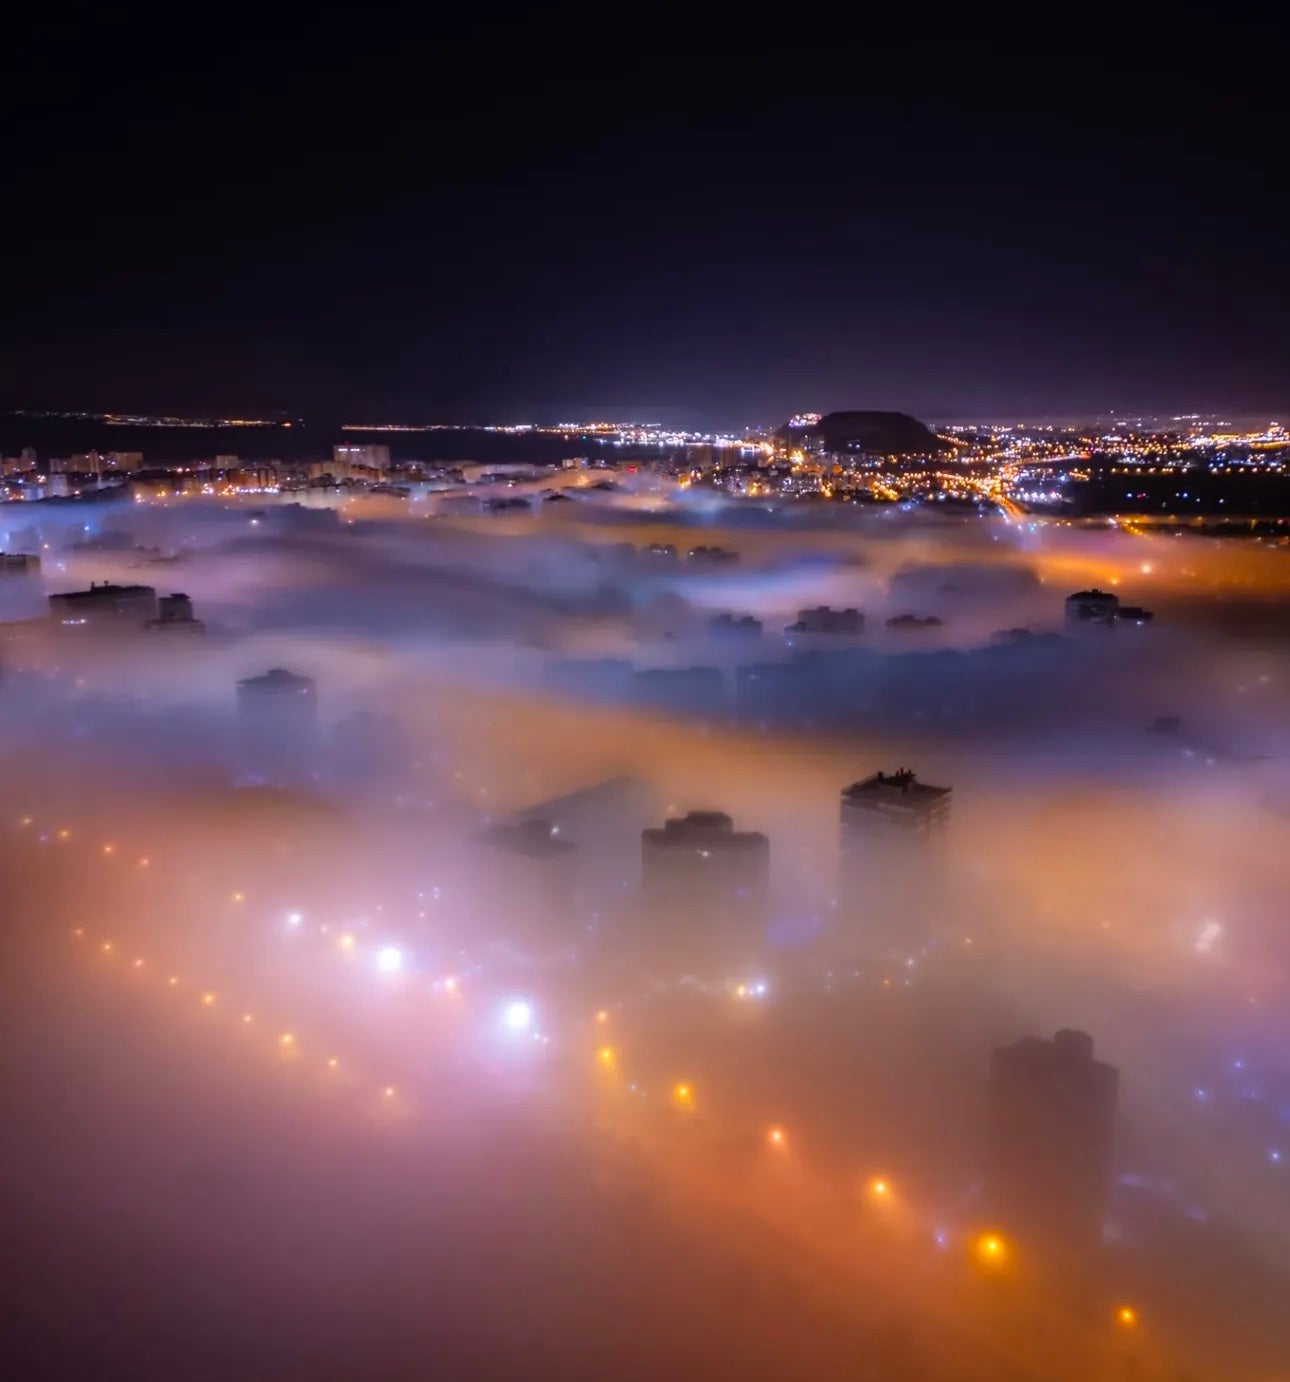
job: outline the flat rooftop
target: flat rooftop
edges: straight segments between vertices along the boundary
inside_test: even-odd
[[[931,805],[950,796],[952,789],[921,782],[912,770],[902,768],[893,773],[880,771],[845,788],[842,793],[844,799],[859,802],[869,801],[899,803],[911,806]]]

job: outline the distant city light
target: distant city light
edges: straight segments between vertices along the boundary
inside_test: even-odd
[[[1131,1329],[1136,1327],[1138,1323],[1138,1313],[1132,1306],[1122,1305],[1115,1310],[1115,1320],[1122,1328]]]
[[[403,963],[403,957],[401,951],[395,946],[386,946],[379,950],[376,959],[377,967],[384,973],[391,974],[400,970]]]
[[[297,928],[302,924],[304,919],[302,913],[298,911],[292,911],[287,914],[286,919],[287,925],[292,928]]]

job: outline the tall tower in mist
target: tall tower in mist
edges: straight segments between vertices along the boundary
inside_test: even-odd
[[[493,928],[498,939],[524,948],[527,952],[545,955],[577,940],[579,914],[577,881],[579,847],[561,837],[557,826],[538,817],[494,826],[482,837],[487,852],[478,859],[479,872],[474,890],[481,913],[480,929]]]
[[[684,947],[716,959],[740,959],[729,947],[761,942],[768,919],[769,841],[763,833],[735,830],[730,816],[718,811],[692,811],[686,817],[667,820],[662,828],[646,828],[641,834],[642,896],[647,911],[665,933],[680,941]]]
[[[927,859],[930,845],[947,830],[952,789],[921,782],[913,771],[902,768],[893,773],[879,771],[842,790],[840,803],[839,916],[865,950],[909,954],[920,948],[930,934],[930,917],[935,905],[934,878]]]
[[[277,667],[261,675],[237,682],[239,734],[243,775],[253,780],[275,785],[291,785],[310,778],[316,772],[318,717],[316,683],[311,679]]]
[[[1070,1029],[1058,1031],[1052,1041],[1030,1037],[994,1051],[991,1059],[986,1160],[986,1193],[988,1208],[1002,1227],[1043,1249],[1074,1253],[1091,1251],[1099,1241],[1108,1195],[1119,1078],[1118,1069],[1094,1058],[1092,1037]]]

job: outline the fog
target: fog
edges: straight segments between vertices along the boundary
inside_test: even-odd
[[[1290,1362],[1290,922],[1290,549],[1266,542],[912,511],[700,500],[643,475],[594,491],[577,475],[559,504],[539,480],[505,490],[529,505],[491,512],[486,491],[292,502],[291,496],[2,506],[0,548],[40,556],[40,572],[0,576],[0,766],[3,772],[6,1330],[25,1377],[574,1378],[1275,1379]],[[1088,1033],[1120,1079],[1105,1210],[1078,1249],[1000,1217],[989,1150],[991,1051],[1070,1027]],[[770,841],[764,899],[740,881],[728,914],[672,878],[664,895],[643,885],[641,831],[696,810],[718,810]],[[944,830],[862,851],[859,873],[840,878],[839,794],[852,783],[905,768],[953,794]],[[103,581],[186,594],[202,627],[52,615],[48,597]],[[1094,586],[1155,612],[1152,622],[1068,623],[1065,597]],[[859,630],[825,632],[800,614],[820,606],[861,611]],[[237,685],[276,668],[305,679],[241,693]]]

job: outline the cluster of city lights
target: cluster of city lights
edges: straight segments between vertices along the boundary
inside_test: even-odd
[[[194,993],[196,1006],[205,1011],[227,1012],[236,1029],[271,1032],[271,1047],[280,1058],[297,1062],[305,1059],[305,1048],[295,1030],[260,1018],[220,990],[204,987],[199,983],[169,970],[136,953],[121,972],[137,979],[145,979],[153,975],[163,975],[166,989],[180,993]],[[71,940],[106,960],[114,960],[125,951],[110,937],[99,938],[83,925],[71,930]],[[332,1075],[354,1068],[349,1061],[343,1062],[336,1054],[326,1053],[317,1058],[318,1068]],[[398,1092],[395,1084],[381,1083],[372,1087],[384,1103],[394,1102]]]
[[[268,1022],[217,987],[169,971],[143,955],[133,954],[115,939],[79,925],[72,930],[72,941],[110,962],[128,957],[128,962],[116,965],[117,972],[133,977],[163,976],[166,989],[190,995],[199,1011],[228,1015],[233,1028],[265,1032],[277,1058],[294,1066],[310,1062],[331,1079],[351,1070],[351,1063],[323,1046],[304,1040],[292,1024]],[[985,1230],[964,1236],[963,1249],[967,1259],[987,1275],[1011,1271],[1015,1247],[1000,1231]],[[514,996],[501,1003],[496,1015],[498,1030],[508,1037],[550,1041],[537,1031],[537,1007],[531,998]],[[882,1172],[864,1181],[863,1196],[878,1210],[909,1212],[909,1206],[901,1203],[893,1178]],[[595,1046],[594,1063],[611,1081],[639,1092],[638,1085],[629,1078],[620,1047],[602,1040]],[[378,975],[392,977],[405,973],[409,959],[401,947],[384,941],[371,949],[371,964]],[[683,1076],[670,1085],[667,1102],[678,1114],[697,1115],[702,1108],[697,1085]],[[762,1130],[765,1145],[774,1156],[798,1158],[789,1129],[780,1123],[770,1123]],[[98,846],[100,855],[128,867],[149,868],[150,858],[120,848],[107,840]],[[770,991],[767,981],[757,978],[734,983],[728,991],[738,1002],[767,998]],[[361,1082],[383,1103],[405,1108],[405,1102],[391,1082]],[[1140,1321],[1137,1307],[1122,1303],[1114,1308],[1112,1320],[1119,1329],[1138,1329]],[[296,934],[312,925],[303,910],[289,910],[276,923]],[[61,826],[49,831],[31,830],[36,839],[66,843],[74,837],[70,827]],[[591,1026],[601,1034],[613,1027],[612,1008],[603,1006],[592,1014]],[[928,1231],[928,1240],[940,1251],[951,1246],[951,1237],[941,1226]],[[336,948],[348,954],[358,949],[355,933],[346,931],[336,936]],[[434,992],[457,992],[457,976],[447,976],[431,985]],[[227,894],[230,906],[245,908],[248,895],[240,887]],[[23,829],[36,827],[32,817],[21,818]]]

